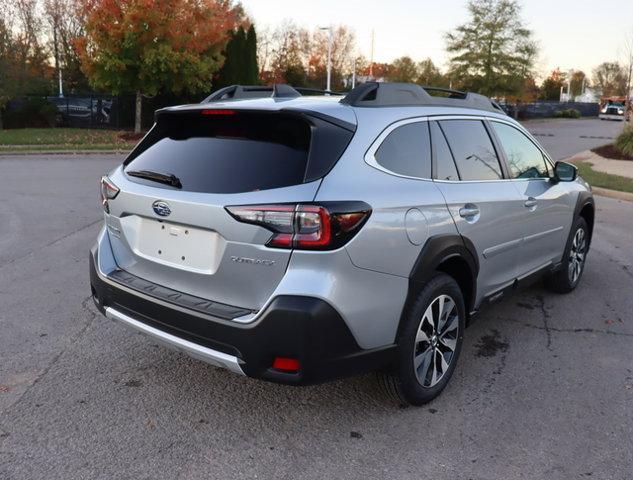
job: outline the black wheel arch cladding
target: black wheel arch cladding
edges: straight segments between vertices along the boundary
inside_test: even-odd
[[[409,276],[409,283],[407,299],[405,306],[410,302],[437,271],[443,271],[454,278],[462,290],[465,302],[466,312],[470,311],[473,307],[476,294],[476,285],[479,268],[478,256],[474,245],[469,239],[457,234],[434,235],[427,240],[419,254]],[[451,267],[445,270],[442,266]]]
[[[589,248],[591,243],[595,218],[595,202],[592,193],[588,191],[581,191],[578,196],[574,211],[574,222],[580,216],[584,218],[587,224],[588,230],[588,236],[587,251]]]

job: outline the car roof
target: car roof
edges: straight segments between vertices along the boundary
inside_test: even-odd
[[[279,98],[270,97],[258,98],[231,99],[195,104],[183,105],[164,108],[160,112],[175,112],[192,111],[212,108],[217,109],[274,111],[293,111],[306,113],[311,112],[340,120],[354,126],[367,121],[376,122],[385,125],[408,118],[447,115],[474,116],[496,118],[517,123],[503,112],[457,106],[433,105],[395,106],[374,107],[368,106],[352,106],[341,102],[342,96],[338,95],[319,95],[315,96],[303,96],[288,98],[283,97]]]

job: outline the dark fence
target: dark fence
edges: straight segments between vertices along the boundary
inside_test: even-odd
[[[44,126],[62,126],[86,128],[132,129],[134,125],[135,109],[135,97],[131,95],[123,95],[117,96],[93,93],[84,95],[71,95],[63,97],[30,97],[11,101],[2,113],[5,128],[39,127]],[[505,104],[501,105],[508,115],[521,119],[554,117],[560,111],[571,109],[579,110],[581,117],[596,117],[599,113],[599,103],[558,102],[539,101],[531,103]],[[142,126],[145,130],[152,125],[155,110],[172,105],[198,102],[205,96],[190,97],[171,95],[159,95],[151,98],[144,97],[142,108]]]
[[[501,106],[508,115],[522,119],[537,118],[548,118],[556,116],[556,112],[572,109],[579,111],[582,117],[597,117],[599,113],[599,103],[564,102],[539,101],[531,103],[507,104]]]
[[[133,112],[130,113],[126,105],[130,101],[124,97],[94,94],[85,96],[46,97],[47,101],[55,105],[57,109],[56,124],[60,126],[87,128],[126,128],[133,125]]]
[[[2,113],[5,128],[44,127],[60,126],[80,128],[133,129],[135,117],[135,95],[122,95],[118,96],[94,93],[83,95],[70,95],[62,97],[51,96],[47,97],[33,96],[10,101]],[[186,103],[196,103],[206,96],[201,94],[200,98],[169,95],[160,95],[153,97],[143,97],[142,106],[142,127],[147,130],[153,123],[155,110],[168,106]]]

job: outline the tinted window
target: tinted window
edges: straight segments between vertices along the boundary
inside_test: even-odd
[[[459,180],[458,174],[453,157],[443,133],[436,122],[431,122],[430,126],[432,135],[432,142],[434,150],[435,160],[435,169],[434,178],[440,180],[447,180],[454,181]]]
[[[270,189],[303,183],[306,174],[311,136],[310,126],[307,122],[295,116],[280,114],[262,114],[240,113],[225,115],[202,115],[198,112],[188,115],[173,115],[160,121],[146,140],[126,163],[125,171],[149,170],[165,174],[173,174],[181,180],[183,190],[210,193],[234,193]],[[134,181],[160,187],[159,183],[149,183],[145,180],[132,177],[127,177]]]
[[[496,180],[502,178],[502,171],[491,140],[482,122],[473,120],[447,120],[440,123],[453,154],[462,180]]]
[[[541,151],[520,131],[508,125],[496,122],[491,122],[505,152],[508,166],[510,170],[511,178],[545,178],[549,177],[547,166]]]
[[[391,132],[382,143],[375,154],[377,163],[392,172],[403,175],[421,178],[431,178],[431,161],[428,122],[417,122],[408,124],[398,127]]]

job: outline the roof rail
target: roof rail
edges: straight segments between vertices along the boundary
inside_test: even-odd
[[[271,97],[274,98],[292,98],[302,96],[299,92],[290,86],[285,84],[275,84],[271,86],[233,85],[219,89],[204,99],[201,103],[205,103],[228,100],[236,100]]]
[[[201,103],[207,103],[217,101],[272,97],[273,98],[295,98],[300,96],[304,93],[316,93],[338,95],[345,95],[341,93],[325,90],[299,87],[295,88],[286,84],[282,84],[276,83],[271,86],[239,85],[233,85],[222,88],[214,92],[203,100]]]
[[[479,94],[437,87],[430,87],[409,83],[373,82],[367,82],[356,87],[347,94],[340,102],[351,106],[362,107],[424,106],[444,106],[470,108],[497,112],[502,111],[499,106],[494,104],[489,98]],[[446,96],[434,96],[429,92],[437,92],[447,94]]]
[[[259,98],[271,96],[272,92],[272,87],[262,86],[231,85],[220,89],[212,93],[199,103],[206,103],[216,101],[235,99],[254,98]]]
[[[303,94],[316,94],[331,95],[342,96],[346,95],[346,93],[323,89],[319,89],[304,87],[293,87],[294,89]]]

